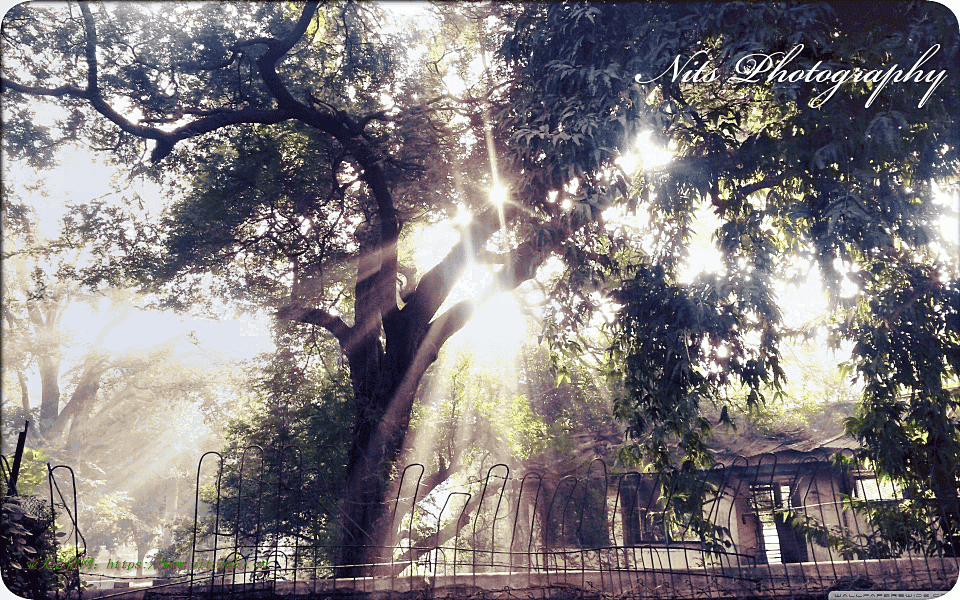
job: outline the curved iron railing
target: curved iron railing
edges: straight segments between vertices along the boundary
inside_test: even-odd
[[[827,454],[788,458],[769,454],[716,466],[693,477],[640,472],[612,472],[602,459],[594,459],[578,474],[560,476],[530,471],[514,476],[508,465],[496,463],[481,477],[431,490],[422,490],[427,468],[416,462],[402,470],[388,511],[391,546],[381,550],[386,562],[368,566],[368,576],[343,579],[316,576],[332,574],[332,541],[308,532],[307,499],[301,490],[306,472],[297,450],[284,449],[276,466],[259,463],[248,469],[241,455],[234,522],[229,527],[232,555],[246,558],[218,571],[208,568],[191,570],[191,579],[209,580],[208,590],[237,593],[252,586],[267,586],[277,593],[311,593],[345,586],[356,590],[407,590],[454,585],[493,590],[562,586],[572,586],[604,596],[719,597],[734,595],[818,594],[856,580],[869,580],[879,588],[893,590],[947,590],[957,582],[958,559],[941,550],[932,554],[871,555],[869,547],[856,545],[874,533],[868,520],[851,510],[851,499],[862,502],[895,502],[856,465],[835,463]],[[265,489],[274,486],[270,520],[263,515],[263,493],[256,495],[256,508],[243,509],[245,488]],[[211,510],[206,519],[218,531],[222,501],[219,496],[207,503]],[[695,498],[700,512],[684,515],[673,507]],[[214,533],[202,551],[216,554],[218,533]],[[211,480],[219,484],[224,468],[222,460]],[[870,485],[876,488],[868,498],[858,498]],[[199,491],[194,532],[199,531]],[[325,509],[323,518],[333,518],[337,511]],[[248,521],[241,536],[241,513]],[[200,466],[196,489],[201,490]]]

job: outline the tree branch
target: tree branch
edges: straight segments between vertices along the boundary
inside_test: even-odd
[[[333,315],[327,311],[319,308],[304,308],[290,305],[279,309],[276,313],[277,318],[281,320],[288,320],[318,326],[330,332],[338,341],[343,348],[347,345],[354,330],[339,317]]]
[[[401,312],[415,315],[427,322],[432,319],[449,294],[458,279],[465,269],[468,255],[476,255],[492,234],[502,227],[497,208],[492,208],[474,218],[464,230],[460,240],[441,261],[423,276]],[[519,209],[511,205],[504,208],[504,223],[509,223],[519,215]]]
[[[380,269],[373,283],[377,289],[378,301],[381,316],[385,318],[397,312],[397,242],[399,238],[400,222],[384,172],[381,165],[384,157],[362,137],[363,127],[353,121],[345,112],[326,110],[322,112],[294,98],[283,82],[276,70],[277,64],[305,33],[311,19],[318,6],[318,2],[309,2],[304,8],[297,24],[284,41],[264,40],[269,49],[257,61],[262,79],[281,110],[289,111],[292,117],[297,118],[337,138],[343,145],[346,151],[357,160],[363,170],[362,178],[368,186],[377,204],[380,226],[380,237],[377,248],[380,254]]]
[[[83,97],[88,100],[94,109],[126,132],[142,138],[158,140],[157,148],[166,134],[159,130],[134,124],[115,111],[103,98],[99,88],[98,77],[98,64],[96,53],[98,38],[96,27],[93,16],[87,4],[80,2],[79,7],[83,17],[86,41],[85,46],[85,60],[87,64],[87,86]]]
[[[98,65],[96,57],[96,26],[88,6],[81,2],[80,7],[83,14],[87,40],[85,50],[85,59],[88,65],[87,89],[68,84],[53,88],[26,85],[6,78],[0,78],[0,92],[12,91],[33,96],[66,97],[87,100],[93,109],[116,125],[123,131],[137,137],[157,141],[150,160],[157,163],[168,155],[176,143],[184,139],[196,137],[230,125],[245,123],[273,124],[296,118],[290,112],[245,107],[240,109],[205,112],[204,116],[171,131],[164,131],[160,129],[135,124],[124,117],[104,100],[98,86]],[[190,114],[190,110],[185,110],[183,114]]]
[[[417,541],[415,546],[406,550],[393,564],[393,575],[396,576],[408,567],[410,563],[417,560],[421,556],[435,549],[441,547],[459,534],[462,529],[480,516],[474,514],[472,519],[454,519],[438,532],[431,534],[424,540]],[[461,512],[462,515],[468,516],[475,511],[487,496],[497,496],[505,482],[495,482],[484,494],[472,496]],[[423,545],[425,540],[429,543]]]
[[[445,342],[454,334],[465,326],[473,315],[475,302],[466,300],[456,304],[431,323],[430,329],[424,344],[429,353],[436,355]]]
[[[260,38],[250,43],[261,43],[267,45],[267,50],[256,62],[259,69],[261,78],[281,109],[291,110],[294,114],[305,116],[311,112],[316,113],[309,106],[295,99],[284,84],[276,70],[277,65],[286,54],[299,40],[303,35],[319,4],[318,2],[308,2],[304,7],[297,24],[284,40],[278,40],[271,38]]]
[[[745,198],[758,191],[767,188],[780,184],[783,180],[785,173],[780,173],[778,174],[772,174],[768,175],[761,180],[738,188],[737,192]]]
[[[50,88],[39,86],[29,86],[10,80],[6,78],[0,77],[0,93],[12,90],[23,94],[36,96],[67,97],[82,99],[87,99],[86,90],[67,84],[54,88]]]

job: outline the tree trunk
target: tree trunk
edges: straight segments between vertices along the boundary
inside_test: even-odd
[[[393,538],[387,518],[392,513],[386,500],[391,470],[403,449],[416,391],[426,369],[436,358],[435,354],[422,358],[425,335],[417,331],[413,319],[399,317],[392,326],[405,328],[405,336],[390,336],[386,351],[381,353],[378,344],[371,343],[349,358],[356,402],[356,419],[348,458],[347,477],[341,508],[340,546],[337,577],[350,577],[382,571],[391,551],[388,541]]]
[[[623,535],[623,546],[633,546],[641,543],[641,535],[640,510],[638,504],[638,495],[639,477],[632,477],[628,474],[621,479],[619,491],[620,513]]]
[[[338,337],[348,358],[356,406],[356,419],[352,437],[341,509],[337,576],[348,577],[388,570],[389,548],[393,533],[385,519],[392,509],[386,503],[390,474],[403,448],[417,389],[426,370],[436,360],[441,346],[471,318],[474,308],[472,300],[461,301],[437,316],[438,311],[465,267],[467,256],[475,252],[501,225],[496,211],[489,211],[474,220],[470,227],[469,242],[459,242],[441,262],[424,275],[402,309],[397,306],[395,251],[381,250],[360,256],[356,289],[355,325],[349,328],[326,315],[318,321]],[[525,242],[517,251],[518,258],[513,267],[493,285],[497,292],[513,289],[531,275],[549,252],[547,248],[534,249]],[[515,213],[512,209],[506,216],[507,221],[514,219]],[[384,349],[380,336],[381,330],[386,341]],[[384,257],[393,256],[392,263]]]
[[[37,337],[42,343],[42,348],[37,359],[41,381],[40,429],[45,430],[59,414],[60,391],[58,382],[60,362],[57,356],[61,343],[59,328],[59,322],[67,303],[61,304],[56,297],[48,297],[36,303],[28,301],[27,308],[29,319],[33,326]]]
[[[39,371],[41,379],[41,407],[40,415],[41,423],[45,427],[50,425],[57,417],[59,412],[60,390],[58,381],[59,373],[59,361],[49,356],[43,356],[38,359]]]
[[[152,539],[150,537],[150,541],[142,540],[137,540],[136,545],[138,556],[136,564],[136,577],[143,577],[143,568],[144,558],[147,552],[149,551]]]
[[[74,432],[81,430],[81,425],[88,419],[99,390],[102,377],[110,366],[106,361],[106,354],[93,353],[86,359],[84,368],[77,386],[63,410],[51,425],[49,431],[51,437],[62,436],[65,442],[64,446],[69,449],[73,448],[76,441]]]
[[[21,368],[15,368],[21,391],[21,400],[22,406],[26,415],[29,415],[30,408],[30,404],[28,384],[23,372]]]

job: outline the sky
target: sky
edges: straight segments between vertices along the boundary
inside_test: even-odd
[[[104,347],[113,353],[141,349],[187,334],[194,336],[202,346],[235,361],[249,360],[261,353],[272,351],[274,346],[270,336],[269,319],[264,315],[231,315],[225,309],[223,318],[217,320],[169,311],[161,312],[145,308],[146,301],[136,302],[125,319],[104,338]],[[57,237],[67,205],[97,198],[108,200],[120,198],[110,183],[123,173],[106,164],[94,153],[76,147],[67,149],[59,155],[59,166],[37,174],[27,167],[5,164],[4,176],[8,183],[20,187],[38,182],[42,183],[46,195],[31,194],[24,190],[20,192],[35,210],[40,234],[51,240]],[[98,309],[82,303],[73,303],[65,313],[63,321],[79,340],[93,340],[109,316],[105,313],[110,303],[103,301]],[[136,191],[143,200],[149,214],[159,217],[163,209],[165,194],[151,182],[141,182],[126,194]],[[80,360],[87,348],[84,343],[67,348],[64,364]],[[38,373],[33,372],[29,380],[32,398],[39,401],[40,382]]]

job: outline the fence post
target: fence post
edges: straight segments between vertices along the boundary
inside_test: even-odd
[[[13,496],[17,495],[16,486],[24,450],[27,433],[29,425],[29,421],[25,421],[24,430],[18,434],[18,441],[14,457],[14,460],[9,480],[9,484],[8,495]]]

